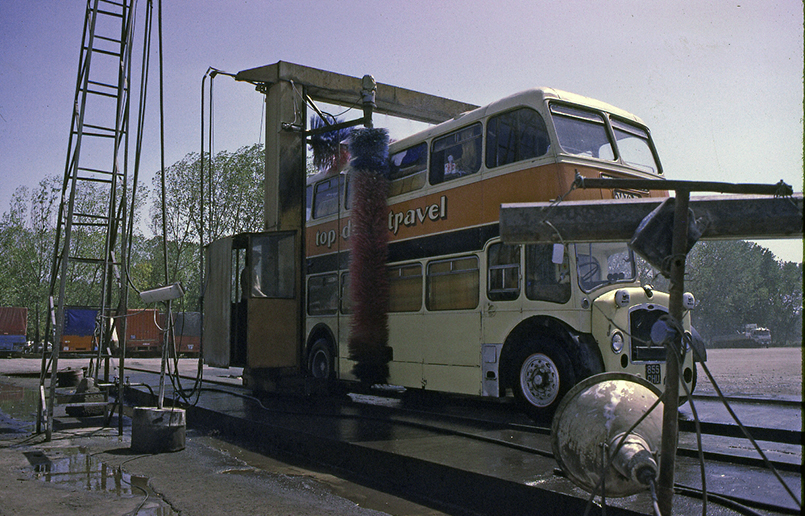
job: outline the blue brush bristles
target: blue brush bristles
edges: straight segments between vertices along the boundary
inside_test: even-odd
[[[350,150],[352,158],[351,163],[353,170],[362,170],[379,174],[385,178],[388,178],[388,153],[389,137],[387,129],[377,128],[365,128],[354,130],[350,137]]]

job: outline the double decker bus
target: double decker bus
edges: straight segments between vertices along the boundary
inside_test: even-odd
[[[648,129],[638,117],[600,101],[544,87],[515,94],[390,144],[389,153],[388,242],[390,384],[415,389],[494,397],[514,395],[528,414],[537,419],[550,418],[564,393],[580,380],[597,372],[614,371],[636,374],[661,387],[665,377],[665,347],[651,344],[650,326],[668,312],[668,295],[639,284],[635,256],[625,243],[578,243],[563,245],[508,245],[499,240],[499,210],[502,203],[551,201],[561,197],[576,200],[668,195],[650,191],[570,190],[576,176],[663,180],[662,169]],[[254,318],[244,307],[262,297],[303,296],[304,316],[296,362],[308,377],[324,381],[356,381],[347,345],[350,332],[349,255],[352,226],[349,168],[344,172],[318,174],[307,181],[304,264],[289,264],[281,248],[295,245],[293,233],[253,233],[231,236],[224,252],[208,252],[210,267],[228,260],[229,279],[221,282],[233,311],[228,315],[231,363],[245,365],[244,378],[249,378],[249,355],[262,328],[283,323],[267,314]],[[696,369],[689,352],[681,366],[681,378],[693,392]],[[301,288],[294,287],[293,270],[302,274]],[[689,312],[682,324],[690,330]]]

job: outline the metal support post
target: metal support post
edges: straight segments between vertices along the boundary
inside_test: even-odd
[[[658,487],[658,503],[662,516],[671,516],[673,509],[675,459],[678,441],[679,372],[679,360],[683,335],[677,332],[666,353],[666,376],[663,409],[663,428],[660,457]],[[670,274],[670,287],[669,312],[672,319],[680,324],[683,318],[683,305],[684,281],[688,227],[689,191],[680,189],[676,191]]]

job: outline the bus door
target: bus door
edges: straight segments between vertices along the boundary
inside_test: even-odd
[[[478,394],[478,374],[479,346],[481,335],[479,307],[480,303],[479,289],[480,281],[479,259],[477,254],[452,258],[433,260],[427,264],[426,279],[426,300],[427,316],[423,318],[421,326],[415,330],[423,345],[423,387],[432,390],[471,394]]]

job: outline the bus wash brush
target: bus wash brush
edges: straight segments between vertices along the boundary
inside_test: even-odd
[[[387,382],[391,349],[388,345],[389,332],[388,327],[389,283],[386,267],[388,256],[387,198],[389,186],[388,171],[388,132],[383,129],[368,128],[352,131],[350,147],[352,158],[351,184],[354,194],[351,217],[353,228],[351,236],[350,285],[352,308],[351,331],[348,343],[349,357],[356,361],[353,372],[363,385],[369,386]]]

